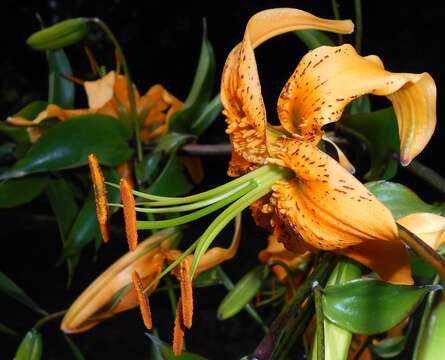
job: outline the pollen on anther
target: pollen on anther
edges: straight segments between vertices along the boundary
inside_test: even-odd
[[[180,282],[182,305],[183,323],[185,327],[189,328],[189,330],[192,325],[193,311],[193,292],[191,276],[190,271],[190,262],[188,257],[181,262],[180,267]]]
[[[120,191],[121,199],[123,206],[124,217],[126,233],[128,244],[130,250],[135,250],[137,246],[138,242],[138,236],[137,232],[136,221],[135,200],[133,195],[131,186],[126,179],[121,179],[120,184]]]
[[[173,342],[172,346],[174,354],[177,356],[181,355],[183,347],[184,341],[184,337],[185,331],[183,321],[182,307],[182,303],[181,296],[178,300],[176,310],[176,316],[174,325],[173,338]]]
[[[144,324],[148,330],[152,328],[152,319],[149,302],[148,296],[144,293],[144,289],[142,280],[137,272],[138,271],[133,271],[132,276],[132,281],[135,292],[136,290],[137,298],[139,303],[140,309]]]
[[[109,214],[108,213],[108,208],[107,193],[106,189],[105,180],[97,159],[94,154],[88,154],[88,162],[95,196],[96,208],[96,214],[100,229],[101,234],[105,243],[109,240],[108,223]]]

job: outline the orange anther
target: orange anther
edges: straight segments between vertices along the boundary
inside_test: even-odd
[[[131,187],[127,180],[121,178],[120,185],[120,190],[121,198],[123,205],[124,216],[127,239],[130,250],[135,250],[137,246],[138,242],[138,237],[136,223],[135,198],[134,198]]]
[[[192,280],[190,274],[190,259],[192,258],[187,257],[181,262],[180,267],[180,284],[182,304],[182,310],[183,322],[184,326],[190,329],[192,325],[193,311],[193,295]]]
[[[104,177],[98,162],[94,154],[90,154],[88,157],[88,162],[95,196],[96,206],[96,213],[102,237],[105,243],[109,240],[108,225],[108,216],[109,218],[108,209],[107,191],[106,189]]]
[[[142,280],[136,270],[132,272],[132,278],[133,286],[136,292],[138,300],[143,321],[147,329],[152,329],[152,320],[148,296],[144,292],[144,288]]]
[[[177,356],[181,355],[183,347],[184,341],[184,337],[185,331],[183,321],[182,305],[181,296],[178,300],[176,310],[176,316],[174,325],[173,340],[173,344],[172,346],[174,354]]]

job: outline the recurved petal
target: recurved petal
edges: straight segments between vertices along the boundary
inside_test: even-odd
[[[305,55],[282,91],[278,103],[278,112],[281,123],[289,132],[302,134],[306,140],[318,141],[322,136],[321,126],[339,120],[345,107],[353,100],[365,94],[384,95],[390,99],[394,106],[397,117],[401,142],[401,161],[405,166],[425,147],[432,135],[436,122],[435,106],[436,100],[436,89],[434,81],[429,74],[392,73],[385,70],[381,61],[377,56],[360,57],[351,45],[346,44],[338,47],[329,47],[325,46],[314,49]]]
[[[338,21],[322,19],[297,9],[282,8],[266,10],[254,15],[248,22],[242,42],[235,47],[227,58],[222,77],[221,90],[221,99],[228,124],[227,131],[230,135],[234,152],[252,164],[262,164],[267,156],[266,135],[266,128],[267,120],[256,63],[254,52],[255,47],[270,38],[289,31],[310,28],[341,32],[352,32],[353,26],[351,21]],[[236,173],[236,171],[229,170],[229,172]]]
[[[353,176],[333,159],[313,145],[298,139],[282,138],[278,141],[277,148],[282,149],[275,154],[279,158],[275,162],[294,171],[297,177],[291,180],[275,184],[273,188],[273,198],[278,214],[282,221],[296,233],[300,234],[303,240],[318,249],[331,250],[341,249],[367,241],[398,241],[396,224],[389,210],[385,207]]]
[[[368,267],[374,271],[380,276],[382,280],[395,284],[404,284],[409,285],[413,284],[408,253],[403,243],[399,241],[392,241],[372,240],[353,246],[336,251],[353,259]]]
[[[135,251],[129,252],[119,259],[104,272],[92,283],[83,292],[70,307],[61,324],[61,329],[67,333],[76,333],[86,331],[93,327],[103,320],[123,311],[138,306],[138,301],[136,293],[132,287],[132,274],[135,270],[139,275],[144,286],[147,286],[162,270],[165,258],[160,247],[155,246],[156,243],[163,240],[161,246],[164,250],[169,247],[174,237],[178,234],[176,230],[170,230],[159,232],[140,244]],[[147,295],[157,287],[154,286]]]
[[[445,242],[445,217],[438,215],[430,213],[416,213],[405,216],[396,221],[419,237],[425,242],[432,248],[436,250]]]

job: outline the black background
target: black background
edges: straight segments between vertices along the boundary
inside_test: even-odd
[[[0,24],[0,41],[2,52],[0,60],[0,115],[5,118],[30,101],[47,98],[47,70],[44,55],[27,48],[25,39],[39,27],[33,13],[38,12],[47,24],[78,16],[98,16],[107,22],[123,46],[135,82],[142,93],[154,84],[159,82],[179,98],[184,100],[190,87],[199,53],[203,18],[207,18],[208,36],[215,50],[219,75],[229,50],[241,39],[247,19],[257,11],[273,7],[297,7],[322,17],[333,18],[329,0],[309,1],[212,1],[205,2],[139,1],[56,1],[20,1],[7,0],[2,2],[2,20]],[[0,268],[21,286],[40,304],[51,312],[66,308],[87,284],[126,250],[124,239],[116,238],[100,252],[97,262],[92,263],[92,248],[85,252],[71,288],[66,290],[66,272],[63,266],[55,267],[61,248],[56,226],[52,221],[37,221],[29,214],[51,215],[48,205],[43,197],[33,204],[0,212],[1,230]],[[375,54],[380,56],[390,71],[405,72],[429,72],[436,81],[438,89],[438,127],[432,141],[418,159],[444,174],[442,143],[445,130],[440,120],[441,114],[444,54],[440,35],[445,19],[442,9],[433,1],[379,1],[363,0],[363,55]],[[196,291],[196,313],[191,334],[187,336],[188,348],[212,359],[236,359],[252,350],[262,336],[258,326],[244,313],[223,323],[216,319],[215,310],[225,292],[220,287]],[[74,337],[87,358],[136,359],[148,358],[149,345],[136,309],[103,323],[91,331]],[[281,88],[306,50],[294,35],[283,35],[264,44],[257,51],[260,76],[270,119],[275,115],[274,104]],[[253,226],[249,215],[245,214],[244,234],[241,248],[236,258],[225,267],[234,281],[255,264],[258,251],[265,243],[265,233]],[[35,314],[1,295],[0,302],[0,322],[12,327],[23,333],[37,320]],[[49,325],[43,329],[45,359],[67,359],[71,356],[57,330],[57,325]],[[163,339],[169,341],[173,321],[166,296],[159,295],[151,302],[154,319]],[[100,32],[93,32],[87,40],[99,63],[114,66],[112,48]],[[208,177],[202,187],[207,188],[225,181],[226,158],[205,159]],[[430,201],[442,200],[439,194],[401,169],[396,180],[404,182]],[[84,79],[89,79],[88,64],[80,45],[67,49],[75,75]],[[204,143],[225,142],[224,123],[221,118],[200,141]],[[0,359],[9,359],[13,356],[18,340],[1,336]],[[353,1],[339,1],[342,17],[354,19]],[[185,238],[195,239],[201,228],[193,226]],[[274,314],[266,311],[263,316],[270,322]],[[348,36],[345,40],[352,42],[354,37]],[[84,100],[78,95],[80,107]]]

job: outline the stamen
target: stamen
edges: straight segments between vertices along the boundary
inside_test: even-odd
[[[107,193],[103,174],[99,165],[97,159],[93,153],[88,156],[88,162],[95,196],[96,206],[96,214],[100,229],[101,235],[105,243],[109,240],[108,223],[108,206]]]
[[[132,278],[133,286],[136,292],[138,300],[143,321],[147,329],[152,329],[152,318],[150,309],[149,300],[148,296],[144,292],[144,288],[143,283],[137,271],[133,271]]]
[[[191,258],[187,257],[181,262],[179,274],[180,278],[180,283],[183,321],[184,326],[190,329],[192,325],[193,311],[193,292],[191,275],[190,270],[190,264]]]
[[[130,250],[135,250],[137,246],[138,242],[138,237],[136,225],[136,221],[135,200],[132,191],[131,187],[127,180],[121,178],[120,185],[120,191],[124,214],[125,226],[128,244]]]
[[[178,300],[176,310],[176,316],[174,325],[173,340],[173,344],[172,346],[174,354],[177,356],[181,355],[183,347],[184,341],[184,337],[185,331],[183,321],[182,307],[182,303],[181,296]]]

